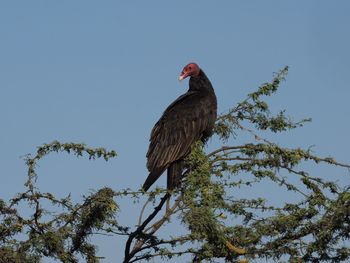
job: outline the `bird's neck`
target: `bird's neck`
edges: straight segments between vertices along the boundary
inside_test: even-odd
[[[205,91],[214,92],[211,82],[202,70],[201,69],[198,75],[199,76],[192,76],[189,81],[189,91]]]

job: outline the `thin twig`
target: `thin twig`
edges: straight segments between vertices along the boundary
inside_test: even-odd
[[[169,209],[165,215],[158,221],[156,222],[151,226],[144,231],[149,233],[146,234],[152,235],[162,226],[165,221],[169,219],[169,217],[173,214],[175,210],[178,206],[180,201],[181,201],[182,196],[179,196],[179,197],[175,202],[171,209]],[[152,229],[152,231],[148,232],[148,231]]]
[[[241,149],[248,148],[248,146],[244,145],[240,146],[224,146],[208,154],[207,153],[207,157],[210,157],[214,155],[223,151],[237,149]]]
[[[149,202],[151,202],[152,198],[150,196],[142,208],[140,214],[138,222],[138,225],[141,225],[142,219],[143,214],[146,207]]]
[[[165,252],[153,254],[147,254],[136,258],[128,262],[130,263],[138,261],[144,259],[148,259],[159,256],[173,256],[187,254],[196,254],[196,252],[191,250],[185,250],[187,251],[179,252]]]

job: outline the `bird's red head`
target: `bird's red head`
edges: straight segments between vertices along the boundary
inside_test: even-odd
[[[188,63],[183,69],[179,77],[179,79],[180,81],[190,76],[198,76],[200,72],[200,70],[199,66],[195,63]]]

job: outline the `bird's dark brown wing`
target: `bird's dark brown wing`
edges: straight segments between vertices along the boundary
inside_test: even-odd
[[[213,122],[208,117],[214,106],[210,97],[207,93],[190,91],[181,96],[168,107],[161,118],[155,125],[151,133],[149,149],[147,153],[147,167],[150,173],[144,185],[144,189],[146,190],[154,183],[170,164],[186,156],[190,151],[191,145],[197,140],[201,138],[203,131],[207,129],[210,122]]]

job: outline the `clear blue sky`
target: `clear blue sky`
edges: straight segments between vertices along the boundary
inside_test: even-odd
[[[38,184],[43,191],[49,191],[61,196],[71,193],[78,200],[90,190],[108,186],[116,190],[127,187],[135,189],[142,184],[146,176],[145,158],[150,130],[168,104],[187,89],[187,81],[179,83],[177,78],[183,66],[190,61],[196,61],[208,75],[217,91],[219,113],[225,111],[262,83],[270,80],[274,73],[286,65],[290,65],[290,74],[277,95],[269,100],[274,111],[284,108],[295,118],[313,117],[313,121],[304,128],[274,138],[283,145],[308,147],[315,144],[313,150],[321,155],[333,154],[339,161],[349,162],[350,68],[350,1],[342,1],[134,1],[0,1],[0,94],[1,146],[0,153],[1,171],[0,198],[8,199],[24,189],[23,184],[26,178],[26,168],[21,157],[28,153],[34,153],[36,146],[56,140],[64,142],[82,142],[94,147],[101,146],[118,151],[118,158],[107,163],[101,160],[89,161],[85,158],[54,154],[40,163]],[[107,257],[106,263],[121,257],[123,246],[100,240],[100,255]],[[123,207],[122,213],[129,215],[131,221],[139,208],[139,204]]]

